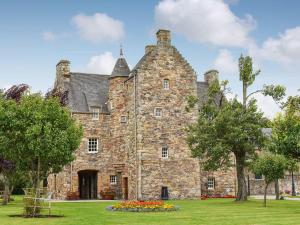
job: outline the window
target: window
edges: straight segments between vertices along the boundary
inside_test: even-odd
[[[169,154],[168,149],[168,147],[163,147],[162,149],[161,156],[162,154],[162,158],[168,158]]]
[[[88,152],[90,153],[94,153],[98,152],[98,139],[94,138],[90,138],[88,141]]]
[[[93,108],[92,111],[92,119],[94,120],[98,120],[99,118],[99,108]]]
[[[110,184],[116,184],[117,183],[117,179],[116,175],[111,175],[110,178]]]
[[[207,188],[210,189],[214,189],[215,187],[215,178],[211,177],[209,177],[207,181]]]
[[[121,123],[126,123],[127,119],[126,116],[121,116],[121,120],[120,118]]]
[[[262,180],[262,174],[255,174],[255,180]]]
[[[154,113],[155,117],[162,117],[162,108],[155,108]]]
[[[113,102],[111,100],[110,102],[110,110],[113,110],[114,106]]]
[[[170,87],[169,83],[169,80],[168,79],[164,79],[163,82],[163,89],[165,90],[169,90],[169,85]]]

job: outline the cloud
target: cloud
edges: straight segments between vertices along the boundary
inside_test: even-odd
[[[259,49],[254,49],[254,54],[259,55],[257,56],[265,60],[274,61],[285,64],[298,63],[300,63],[300,28],[299,26],[294,28],[285,30],[284,33],[279,34],[279,37],[275,38],[269,38],[265,41],[263,43],[261,48]]]
[[[117,59],[113,57],[112,53],[110,52],[106,52],[104,53],[99,55],[93,56],[90,59],[87,66],[87,72],[102,74],[111,74],[112,71]]]
[[[257,24],[251,15],[246,15],[245,18],[239,18],[231,11],[228,5],[222,0],[163,0],[155,7],[155,18],[157,26],[163,28],[170,29],[175,32],[181,34],[190,40],[201,43],[207,43],[220,46],[237,47],[243,47],[247,46],[249,42],[253,42],[249,36],[250,31],[254,29]]]
[[[52,32],[48,31],[44,31],[43,33],[42,31],[42,36],[45,41],[54,41],[56,39],[56,35]]]
[[[83,39],[96,43],[104,41],[118,41],[122,39],[125,33],[122,22],[111,17],[105,14],[99,13],[90,16],[82,14],[75,15],[72,19],[72,21],[76,28],[79,34]]]
[[[273,97],[267,96],[265,96],[261,94],[258,94],[254,96],[257,101],[257,104],[260,110],[261,109],[264,113],[264,114],[267,118],[272,119],[276,114],[277,113],[281,111],[279,107],[272,98]]]
[[[231,74],[235,73],[235,75],[238,71],[238,60],[233,57],[231,53],[228,49],[221,49],[220,48],[219,53],[213,64],[214,68],[215,68],[222,73],[227,73]]]

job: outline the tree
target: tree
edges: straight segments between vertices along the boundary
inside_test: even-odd
[[[270,183],[283,177],[284,175],[284,171],[286,170],[287,166],[287,161],[285,157],[281,155],[277,155],[269,153],[266,153],[262,155],[256,160],[254,162],[252,165],[252,169],[254,173],[263,175],[265,179],[264,201],[263,205],[266,207],[266,201],[267,189]]]
[[[27,85],[19,85],[11,88],[0,97],[0,154],[4,159],[12,161],[17,169],[23,171],[28,171],[30,177],[35,189],[38,189],[41,180],[46,178],[51,173],[57,173],[66,165],[73,161],[73,153],[78,147],[80,143],[82,135],[82,129],[75,121],[72,117],[68,109],[61,105],[65,105],[66,95],[62,99],[58,93],[48,95],[44,97],[40,94],[29,94]]]
[[[269,149],[273,152],[278,154],[282,154],[291,160],[289,160],[289,170],[292,175],[292,195],[295,196],[296,194],[295,188],[294,173],[297,168],[297,164],[300,160],[300,109],[299,111],[300,103],[300,96],[294,96],[288,98],[287,102],[283,105],[284,112],[277,115],[274,119],[271,124],[272,128],[272,132]]]
[[[50,173],[56,173],[62,170],[63,167],[74,160],[73,152],[79,147],[82,135],[82,128],[77,125],[70,115],[70,113],[65,107],[61,107],[59,100],[56,98],[51,97],[46,99],[42,96],[38,94],[32,94],[34,95],[23,96],[20,101],[18,108],[17,120],[20,125],[18,131],[22,133],[22,135],[16,144],[17,154],[20,158],[19,166],[24,169],[28,168],[30,173],[31,178],[35,188],[39,187],[40,180],[47,178]]]
[[[253,71],[252,60],[249,56],[245,57],[241,56],[239,60],[240,79],[243,87],[243,100],[241,104],[236,98],[231,101],[226,100],[226,94],[229,90],[227,87],[228,81],[223,81],[220,85],[217,80],[210,85],[208,93],[209,96],[207,101],[200,109],[197,123],[188,128],[188,143],[192,153],[193,157],[197,157],[201,159],[206,170],[214,170],[226,166],[232,166],[231,156],[234,156],[236,163],[236,167],[238,188],[236,201],[242,201],[247,200],[247,186],[245,178],[245,169],[247,165],[247,159],[255,157],[255,149],[264,145],[265,138],[262,132],[262,128],[266,126],[267,120],[263,117],[263,113],[259,112],[256,105],[256,101],[251,98],[255,93],[261,93],[265,95],[272,96],[277,103],[282,100],[285,90],[283,86],[266,85],[261,89],[248,94],[248,89],[254,82],[260,71]],[[195,98],[191,97],[188,101],[191,108],[195,105]]]
[[[9,200],[9,182],[8,178],[15,172],[15,166],[11,161],[7,160],[3,159],[5,158],[0,158],[0,175],[2,175],[2,179],[0,178],[2,181],[4,185],[4,191],[2,204],[6,206]]]

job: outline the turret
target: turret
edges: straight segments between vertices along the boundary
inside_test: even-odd
[[[130,72],[130,70],[127,63],[125,57],[124,59],[123,50],[121,46],[120,51],[120,55],[117,61],[111,74],[111,78],[114,77],[128,77]]]

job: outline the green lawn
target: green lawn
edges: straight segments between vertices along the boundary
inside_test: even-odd
[[[53,203],[53,214],[65,214],[63,218],[34,219],[14,218],[8,216],[12,214],[17,214],[22,212],[22,204],[19,198],[7,206],[0,206],[0,225],[24,225],[22,224],[32,225],[40,224],[47,225],[85,225],[108,224],[115,224],[120,225],[124,224],[133,225],[141,225],[145,224],[160,225],[183,225],[187,224],[224,225],[265,225],[270,224],[274,225],[285,224],[295,225],[300,224],[300,201],[281,201],[269,200],[267,209],[262,207],[262,202],[252,200],[245,203],[235,203],[232,199],[196,200],[192,200],[172,201],[172,203],[181,206],[181,210],[176,212],[157,212],[153,213],[115,212],[106,211],[105,207],[111,204],[111,202],[83,203]]]

